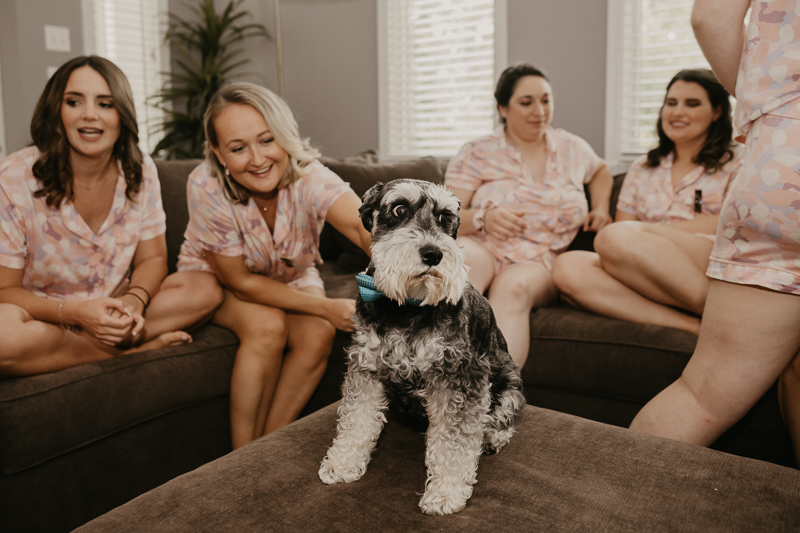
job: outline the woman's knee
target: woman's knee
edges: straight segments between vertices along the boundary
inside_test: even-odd
[[[176,272],[167,277],[162,284],[161,291],[172,290],[180,291],[180,297],[185,307],[200,315],[205,316],[210,314],[222,304],[224,297],[224,292],[217,279],[213,274],[204,272]]]
[[[258,350],[270,351],[278,348],[283,349],[287,342],[289,327],[286,313],[282,310],[257,304],[253,304],[251,309],[241,317],[235,332],[238,336],[241,343],[252,347]]]
[[[504,308],[522,308],[529,309],[533,307],[549,305],[557,294],[557,290],[551,279],[550,274],[545,267],[543,266],[534,272],[515,269],[514,273],[503,272],[495,278],[489,291],[489,299],[493,305],[499,305]]]
[[[333,346],[336,330],[334,326],[327,320],[316,317],[307,317],[302,326],[297,332],[290,332],[291,349],[297,356],[298,362],[306,367],[311,372],[322,364],[326,364]]]
[[[594,254],[590,252],[576,251],[572,251],[561,254],[557,257],[551,271],[551,278],[556,288],[565,295],[571,296],[585,288],[583,281],[587,279],[587,275],[591,267],[591,261]]]
[[[26,352],[36,345],[37,341],[32,340],[30,333],[22,325],[32,319],[31,315],[23,309],[13,304],[0,304],[0,322],[4,327],[4,333],[0,337],[0,376],[7,376],[15,374],[14,370],[23,360]]]
[[[621,262],[630,258],[637,248],[636,243],[642,236],[641,223],[636,221],[624,221],[611,224],[603,228],[597,235],[594,241],[594,248],[604,263],[610,263]]]

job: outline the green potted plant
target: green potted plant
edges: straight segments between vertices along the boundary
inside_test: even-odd
[[[204,137],[203,126],[203,115],[210,99],[223,84],[233,70],[250,60],[237,58],[243,51],[242,47],[234,48],[236,44],[251,36],[262,36],[271,40],[271,35],[262,24],[240,22],[245,17],[251,16],[248,11],[238,9],[243,0],[231,0],[220,14],[216,11],[213,0],[201,0],[195,5],[185,5],[197,15],[197,22],[191,22],[170,13],[170,22],[165,38],[177,56],[173,62],[175,71],[167,73],[167,81],[161,91],[153,96],[154,105],[164,112],[164,120],[154,129],[164,135],[152,151],[154,155],[162,152],[170,159],[202,158]]]

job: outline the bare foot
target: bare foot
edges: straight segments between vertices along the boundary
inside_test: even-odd
[[[133,348],[124,351],[125,354],[135,353],[144,351],[157,349],[170,346],[175,346],[192,342],[191,336],[187,333],[180,331],[175,331],[162,334],[157,337]]]

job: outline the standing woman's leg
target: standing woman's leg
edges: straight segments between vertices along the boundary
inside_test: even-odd
[[[279,309],[240,300],[226,289],[223,303],[212,319],[214,323],[231,330],[238,337],[240,344],[236,354],[231,381],[230,413],[233,449],[238,448],[261,436],[270,409],[280,373],[288,332],[286,313]]]
[[[558,292],[546,267],[542,264],[511,264],[500,270],[494,278],[489,291],[488,298],[493,309],[498,326],[507,341],[510,355],[520,366],[524,366],[528,355],[530,340],[530,313],[532,308],[548,306],[555,302]]]
[[[800,348],[800,328],[797,321],[800,316],[800,297],[756,287],[712,280],[703,321],[696,349],[681,377],[647,404],[637,415],[630,426],[634,430],[692,443],[709,446],[725,431],[742,417],[772,385]]]
[[[728,193],[720,218],[715,246],[710,258],[708,274],[712,278],[696,350],[681,377],[645,406],[631,424],[632,429],[704,445],[708,445],[747,412],[782,373],[800,348],[800,245],[794,237],[800,230],[794,207],[800,187],[800,121],[778,116],[762,116],[753,123],[745,144],[744,162]]]
[[[330,322],[321,317],[295,313],[287,313],[288,334],[287,347],[273,401],[265,424],[262,429],[262,434],[270,433],[296,420],[324,375],[332,347],[336,330]],[[317,287],[305,287],[303,291],[324,297],[324,290]]]

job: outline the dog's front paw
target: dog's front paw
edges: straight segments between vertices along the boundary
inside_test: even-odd
[[[339,460],[330,456],[325,457],[318,472],[319,476],[323,483],[328,484],[343,483],[349,483],[360,479],[366,471],[366,463],[360,464],[346,464]]]
[[[460,485],[454,485],[438,484],[435,488],[431,486],[428,487],[419,503],[423,513],[430,515],[446,515],[456,513],[464,509],[467,501],[470,497],[472,493],[472,486],[466,484]]]

